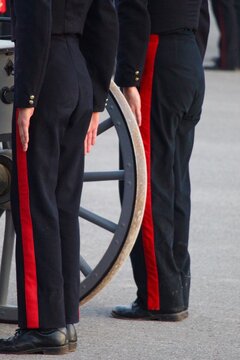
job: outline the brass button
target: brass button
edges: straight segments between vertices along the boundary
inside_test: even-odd
[[[34,104],[34,101],[33,100],[29,100],[29,104],[32,105]]]
[[[30,100],[34,100],[35,98],[34,94],[33,96],[32,94],[30,97]]]
[[[138,75],[141,73],[138,71],[136,71],[135,74]]]
[[[140,80],[139,77],[136,77],[135,80],[138,81]]]

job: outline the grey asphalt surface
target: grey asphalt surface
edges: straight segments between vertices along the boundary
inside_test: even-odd
[[[240,360],[240,249],[239,245],[240,235],[240,120],[240,72],[207,72],[206,74],[207,91],[202,119],[197,127],[195,145],[191,163],[192,183],[192,210],[190,244],[192,259],[192,278],[191,299],[188,319],[179,323],[165,323],[115,320],[110,317],[111,308],[117,304],[127,304],[135,299],[135,287],[130,264],[128,260],[112,282],[91,301],[81,308],[81,322],[77,327],[79,338],[79,345],[76,353],[61,356],[65,359],[98,360],[144,360]],[[216,55],[217,32],[213,22],[206,61],[210,62],[211,57]],[[7,336],[14,331],[15,325],[0,324],[0,337]],[[104,211],[112,200],[112,195],[110,191],[104,194],[104,202],[98,202],[99,209]],[[96,231],[95,227],[87,231],[82,228],[88,238],[94,239]],[[18,356],[19,359],[42,359],[41,355]],[[13,359],[17,357],[1,355],[1,359]],[[98,253],[97,244],[93,249],[93,256]],[[105,152],[111,140],[109,137],[109,143],[102,146]],[[45,355],[44,359],[53,358]],[[98,201],[92,196],[93,201]],[[96,162],[92,161],[92,167]]]

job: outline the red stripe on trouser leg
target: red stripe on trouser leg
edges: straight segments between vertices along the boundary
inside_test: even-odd
[[[0,0],[0,13],[5,13],[7,9],[6,8],[6,0]]]
[[[17,165],[18,181],[19,203],[21,230],[23,253],[24,281],[25,295],[27,328],[39,328],[38,296],[36,264],[33,234],[32,218],[31,217],[29,193],[28,175],[27,158],[27,154],[23,151],[19,133],[18,124],[16,124],[16,153]],[[16,120],[18,120],[19,111],[16,112]]]
[[[220,62],[220,66],[224,68],[228,67],[227,66],[227,46],[226,35],[225,22],[223,14],[223,10],[220,4],[219,3],[218,8],[219,24],[221,35],[221,41],[220,48],[221,46]]]
[[[142,117],[143,119],[141,127],[141,132],[145,150],[147,165],[148,182],[147,183],[147,195],[146,206],[142,226],[142,231],[144,254],[146,263],[148,308],[150,310],[159,310],[160,308],[159,279],[156,259],[154,239],[154,233],[152,211],[151,188],[151,121],[151,113],[152,91],[154,69],[157,50],[159,42],[159,35],[151,35],[147,55],[144,71],[141,84]]]

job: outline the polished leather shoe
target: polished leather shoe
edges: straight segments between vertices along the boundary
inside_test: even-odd
[[[61,355],[66,354],[69,350],[66,328],[61,328],[57,329],[17,329],[14,336],[7,339],[0,339],[0,354],[36,354]]]
[[[228,71],[233,72],[238,70],[239,68],[237,66],[233,67],[222,67],[216,63],[217,64],[212,65],[208,65],[204,66],[205,71],[206,70],[213,71]]]
[[[112,311],[112,315],[114,318],[130,320],[152,320],[165,321],[169,321],[173,322],[180,321],[188,317],[188,312],[189,311],[185,310],[178,312],[167,312],[147,310],[142,308],[137,301],[135,301],[129,306],[119,306],[115,307]]]
[[[67,324],[67,334],[69,349],[70,352],[74,352],[76,350],[77,346],[77,333],[74,324]]]

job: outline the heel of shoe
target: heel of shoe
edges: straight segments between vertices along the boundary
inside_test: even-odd
[[[69,348],[69,352],[75,352],[77,348],[77,342],[69,342],[69,346],[68,344]]]
[[[151,316],[151,320],[156,320],[170,322],[176,322],[181,321],[187,318],[188,316],[188,312],[189,311],[185,310],[184,311],[176,313],[162,314],[152,314]]]
[[[67,345],[63,345],[65,346],[54,347],[53,349],[53,347],[48,349],[46,347],[43,351],[43,354],[46,355],[63,355],[69,352],[69,346]]]

